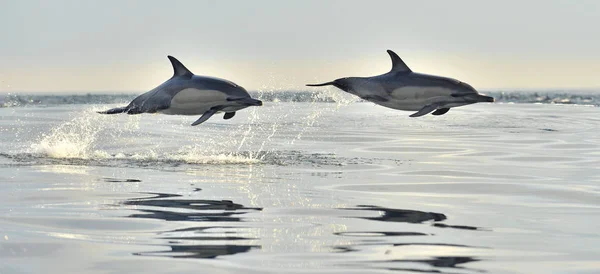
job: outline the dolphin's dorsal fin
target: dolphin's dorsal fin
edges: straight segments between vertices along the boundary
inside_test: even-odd
[[[189,70],[178,60],[174,57],[172,56],[168,56],[168,58],[170,61],[173,67],[174,73],[174,77],[179,76],[190,78],[193,76],[193,73]]]
[[[403,62],[403,61],[396,53],[391,50],[387,50],[387,53],[390,55],[392,63],[392,68],[390,72],[398,72],[409,73],[413,71]]]

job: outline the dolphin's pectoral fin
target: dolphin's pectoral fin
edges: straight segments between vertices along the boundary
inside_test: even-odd
[[[223,117],[223,119],[228,120],[226,119],[230,119],[235,116],[236,112],[226,112]]]
[[[432,115],[436,115],[437,116],[442,115],[448,112],[450,108],[440,108],[442,109],[438,109],[432,113]]]
[[[438,105],[439,104],[429,104],[420,109],[419,111],[410,115],[410,117],[419,117],[427,114],[437,109]]]
[[[219,108],[211,108],[211,109],[207,111],[197,120],[193,123],[192,122],[191,126],[195,126],[204,122],[207,120],[219,110]]]

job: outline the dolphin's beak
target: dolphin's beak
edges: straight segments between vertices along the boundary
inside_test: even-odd
[[[264,103],[260,100],[255,99],[251,98],[248,98],[247,101],[248,105],[251,106],[262,106],[263,104]]]
[[[489,96],[481,95],[480,99],[481,97],[484,101],[485,102],[495,102],[495,98]]]

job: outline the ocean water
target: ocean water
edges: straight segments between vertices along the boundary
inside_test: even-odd
[[[570,95],[570,101],[545,100],[541,102],[570,104],[499,103],[474,105],[451,109],[447,115],[409,118],[409,112],[387,109],[331,90],[309,96],[310,100],[267,100],[264,106],[240,110],[232,120],[222,120],[219,114],[200,126],[188,126],[198,117],[155,115],[99,115],[94,112],[119,105],[120,98],[103,101],[52,98],[53,102],[4,98],[0,114],[0,273],[13,273],[600,273],[600,109],[594,96]]]

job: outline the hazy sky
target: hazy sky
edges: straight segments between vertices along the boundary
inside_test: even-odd
[[[305,83],[327,81],[346,76],[368,76],[386,72],[391,65],[385,50],[391,49],[397,52],[414,71],[453,77],[472,84],[476,89],[543,88],[600,88],[600,0],[559,1],[546,0],[512,1],[408,1],[344,0],[338,1],[316,0],[164,1],[0,0],[0,91],[144,91],[154,87],[170,77],[172,70],[166,55],[174,55],[196,74],[209,75],[229,79],[249,89],[279,89],[302,88]]]

